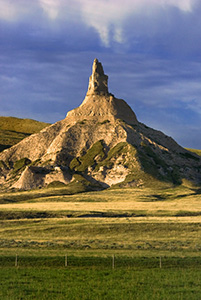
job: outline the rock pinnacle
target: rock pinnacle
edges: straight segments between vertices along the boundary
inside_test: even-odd
[[[102,65],[98,60],[99,59],[95,59],[93,63],[92,70],[92,74],[89,79],[89,83],[87,95],[98,94],[107,95],[109,94],[108,89],[108,76],[104,74],[104,71]]]
[[[137,124],[138,122],[135,114],[130,107],[125,101],[121,99],[117,99],[115,96],[108,92],[108,76],[104,72],[102,65],[96,58],[93,63],[92,70],[92,74],[89,78],[89,84],[87,93],[85,98],[81,105],[77,108],[67,113],[68,120],[75,121],[85,119],[92,119],[101,122],[108,120],[113,121],[117,119],[123,120],[129,124]]]

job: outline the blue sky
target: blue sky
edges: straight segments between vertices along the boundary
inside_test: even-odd
[[[35,119],[52,123],[64,118],[68,111],[80,105],[84,98],[86,93],[93,60],[97,58],[102,62],[105,72],[109,77],[109,91],[118,98],[122,98],[130,105],[137,115],[138,120],[173,137],[181,146],[201,149],[201,9],[201,0],[195,0],[24,0],[0,0],[0,115]]]

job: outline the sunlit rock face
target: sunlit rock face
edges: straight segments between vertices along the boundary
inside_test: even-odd
[[[98,94],[102,94],[107,95],[109,94],[108,89],[108,76],[104,74],[104,71],[102,65],[98,60],[99,59],[95,59],[93,63],[92,70],[92,74],[89,79],[89,83],[87,95]]]
[[[108,92],[108,76],[104,74],[104,71],[101,63],[96,59],[95,59],[93,63],[92,70],[92,74],[89,79],[88,91],[84,100],[81,105],[77,108],[67,113],[67,118],[72,121],[76,121],[86,119],[93,119],[102,122],[107,119],[113,121],[116,119],[120,119],[130,124],[138,124],[137,119],[135,114],[130,107],[124,100],[115,98],[112,94]]]
[[[68,112],[66,118],[28,137],[12,147],[0,153],[0,190],[6,190],[10,188],[21,189],[31,189],[44,187],[54,182],[66,185],[74,183],[78,184],[85,184],[87,188],[98,189],[118,185],[122,187],[135,187],[157,183],[182,184],[183,179],[201,185],[201,158],[195,154],[189,152],[180,146],[171,138],[161,132],[148,127],[138,121],[134,112],[124,100],[117,98],[108,91],[108,78],[105,74],[101,63],[95,58],[92,68],[92,74],[89,78],[88,90],[84,100],[80,106]]]

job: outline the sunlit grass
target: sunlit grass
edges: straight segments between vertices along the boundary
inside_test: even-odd
[[[201,200],[199,188],[180,187],[163,189],[119,189],[70,195],[65,195],[65,189],[47,189],[27,192],[9,193],[1,194],[0,229],[0,299],[74,299],[107,300],[118,299],[122,300],[133,299],[199,299],[201,291],[201,261],[200,257],[201,245]],[[68,258],[68,266],[64,267],[66,253]],[[115,265],[114,270],[112,264],[113,255],[115,255]],[[17,253],[17,267],[15,266]],[[160,256],[162,265],[160,269]]]
[[[136,251],[140,250],[151,251],[168,251],[199,252],[201,249],[201,220],[200,218],[193,222],[188,218],[184,220],[182,218],[178,219],[148,219],[141,217],[139,220],[134,218],[85,218],[35,219],[31,220],[23,219],[19,220],[1,221],[0,238],[0,247],[3,252],[6,248],[19,249],[18,250],[27,248],[36,249],[42,249],[63,250],[67,249],[103,250],[107,250],[111,249],[124,251],[131,250]]]
[[[186,148],[187,150],[197,154],[197,155],[201,156],[201,150],[196,149]]]
[[[0,117],[0,151],[2,151],[7,148],[16,144],[31,134],[38,132],[50,124],[47,123],[41,122],[29,119],[21,119],[13,117]]]

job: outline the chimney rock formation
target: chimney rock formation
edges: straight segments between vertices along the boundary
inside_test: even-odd
[[[87,95],[94,95],[98,94],[107,95],[109,94],[108,89],[108,76],[104,74],[104,71],[102,65],[98,60],[99,59],[95,59],[93,63],[92,72],[92,74],[89,79],[89,83]]]
[[[104,74],[103,67],[96,58],[93,63],[92,74],[89,79],[88,91],[84,100],[80,106],[67,113],[66,118],[44,129],[38,133],[31,135],[12,147],[0,153],[0,189],[4,191],[10,188],[23,189],[28,189],[44,187],[56,183],[69,185],[78,184],[84,185],[87,190],[104,188],[114,185],[128,187],[158,184],[182,184],[183,179],[201,185],[201,158],[178,145],[174,140],[161,132],[148,127],[138,121],[130,106],[123,99],[118,99],[108,92],[108,76]]]
[[[84,119],[91,119],[98,120],[102,122],[106,120],[114,121],[116,119],[121,119],[130,124],[138,124],[137,119],[134,113],[128,104],[124,100],[115,98],[113,95],[108,92],[108,86],[107,82],[108,80],[108,76],[104,74],[103,68],[101,63],[96,59],[93,61],[92,74],[89,79],[89,84],[87,93],[85,98],[81,105],[77,108],[67,113],[67,117],[72,120],[76,121],[80,121]]]

